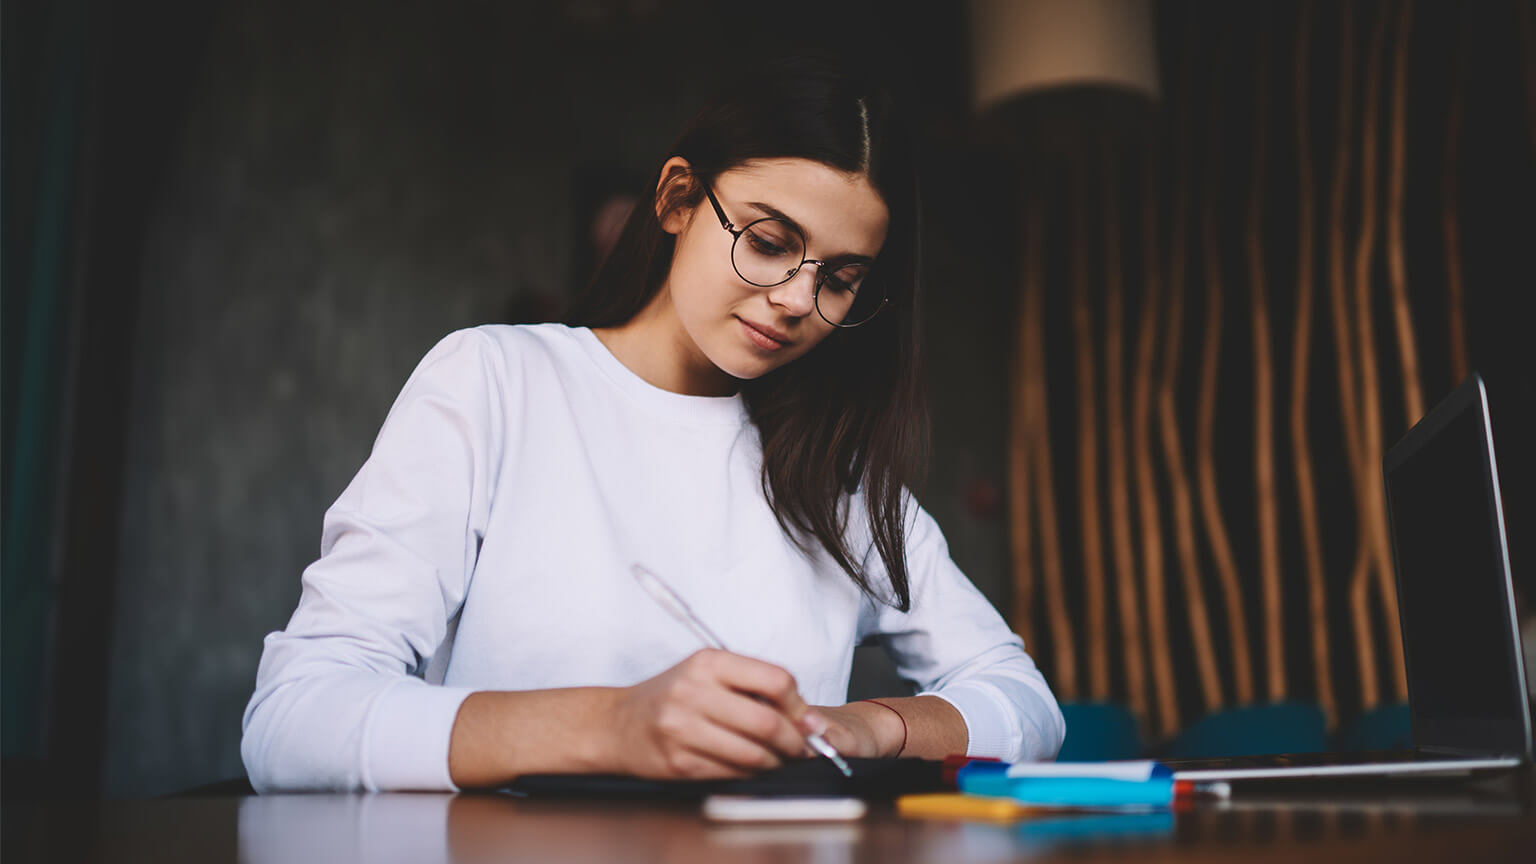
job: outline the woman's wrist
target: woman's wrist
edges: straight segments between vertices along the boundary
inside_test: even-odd
[[[585,687],[536,691],[478,691],[467,697],[461,706],[451,733],[449,763],[451,780],[459,787],[497,785],[527,773],[611,772],[617,764],[616,732],[612,727],[613,709],[620,692],[617,688]]]
[[[903,721],[894,708],[861,700],[834,707],[824,707],[815,709],[843,728],[837,734],[828,736],[829,741],[845,751],[844,755],[869,758],[887,758],[897,756],[903,744]]]
[[[846,714],[854,721],[872,743],[851,754],[926,759],[940,759],[953,754],[962,754],[968,752],[969,734],[963,717],[952,704],[934,695],[927,694],[913,697],[885,697],[854,702],[836,709],[821,709]]]
[[[575,758],[577,770],[586,773],[618,773],[621,760],[618,730],[615,726],[616,709],[625,689],[617,687],[584,687],[588,704],[579,717]]]
[[[899,757],[906,747],[909,735],[908,723],[897,707],[882,699],[867,699],[863,702],[876,708],[877,714],[870,719],[877,730],[877,739],[880,743],[879,751],[882,757]]]

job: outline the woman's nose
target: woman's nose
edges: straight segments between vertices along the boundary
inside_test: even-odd
[[[813,312],[815,299],[815,284],[817,277],[816,265],[804,265],[789,280],[771,289],[769,293],[769,301],[782,307],[790,314],[796,317],[805,317]]]

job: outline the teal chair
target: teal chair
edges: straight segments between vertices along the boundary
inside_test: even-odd
[[[1143,753],[1135,719],[1129,710],[1119,704],[1094,702],[1062,703],[1061,710],[1066,724],[1066,736],[1061,750],[1057,757],[1058,761],[1100,761],[1138,758]]]
[[[1277,703],[1229,709],[1208,715],[1187,728],[1175,737],[1164,756],[1171,758],[1205,758],[1299,752],[1324,752],[1328,747],[1324,713],[1315,705],[1292,703]]]
[[[1408,748],[1411,744],[1411,726],[1408,704],[1397,703],[1379,707],[1363,714],[1341,729],[1334,741],[1334,750],[1342,752],[1376,751]]]

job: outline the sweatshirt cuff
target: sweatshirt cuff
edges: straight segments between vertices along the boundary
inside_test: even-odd
[[[449,774],[448,760],[452,731],[461,703],[474,691],[469,688],[436,686],[415,678],[406,678],[391,686],[378,696],[366,720],[363,741],[363,786],[370,792],[404,790],[433,791],[459,791]]]
[[[932,695],[948,701],[961,715],[967,727],[968,741],[966,756],[987,757],[1013,761],[1017,760],[1022,749],[1017,722],[1011,722],[1015,709],[1009,701],[1001,698],[989,685],[979,682],[959,682],[945,687],[942,691],[926,691],[917,695]]]

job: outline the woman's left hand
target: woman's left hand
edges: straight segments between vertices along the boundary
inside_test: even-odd
[[[813,712],[826,721],[825,739],[845,757],[864,758],[896,757],[903,744],[904,730],[902,718],[896,714],[894,709],[864,702],[855,702],[842,706],[814,707]]]

